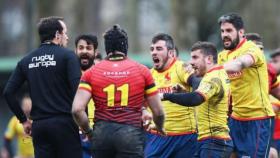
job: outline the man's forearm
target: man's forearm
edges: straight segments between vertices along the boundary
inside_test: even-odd
[[[237,72],[242,70],[244,66],[239,60],[233,60],[235,61],[231,61],[227,63],[226,63],[223,65],[225,70],[228,72]]]
[[[81,129],[85,132],[90,130],[90,128],[89,123],[87,115],[85,111],[78,111],[73,113],[73,117],[75,121]]]
[[[228,72],[236,72],[240,71],[245,68],[252,66],[254,63],[254,59],[251,54],[247,54],[243,55],[233,60],[228,62],[223,65],[225,70]]]
[[[164,125],[164,123],[165,117],[163,113],[160,115],[155,115],[153,116],[153,120],[155,124],[158,129],[162,129]]]

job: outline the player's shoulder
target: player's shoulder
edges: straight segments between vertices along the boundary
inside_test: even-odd
[[[241,48],[242,49],[246,52],[248,51],[255,52],[261,52],[260,48],[253,42],[251,41],[246,41]]]
[[[181,60],[176,59],[175,63],[173,64],[176,65],[184,65],[184,62]]]
[[[225,57],[227,55],[228,51],[229,50],[224,50],[226,49],[223,50],[218,53],[218,58]]]
[[[61,54],[62,52],[64,56],[72,58],[77,58],[77,57],[74,51],[63,47],[61,47],[57,48],[61,50]]]
[[[14,124],[18,123],[19,121],[16,116],[14,116],[10,118],[9,123]]]

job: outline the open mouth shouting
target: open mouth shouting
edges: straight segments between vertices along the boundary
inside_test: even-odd
[[[155,67],[160,67],[160,59],[158,57],[154,56],[153,57],[152,59]]]
[[[89,64],[89,60],[90,58],[87,54],[83,54],[80,56],[80,60],[81,64],[85,65]]]
[[[232,41],[230,38],[226,37],[225,38],[224,36],[223,41],[224,46],[228,46],[227,47],[231,45]]]

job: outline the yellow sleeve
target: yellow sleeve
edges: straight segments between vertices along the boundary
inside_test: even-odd
[[[186,84],[188,79],[189,78],[191,74],[186,71],[184,67],[184,63],[181,61],[179,61],[179,63],[176,68],[176,72],[179,79],[183,84]]]
[[[218,65],[223,65],[226,61],[226,59],[224,59],[226,54],[228,53],[224,51],[223,51],[218,54],[218,58],[217,61]]]
[[[7,128],[4,135],[6,139],[13,139],[14,135],[15,137],[16,131],[16,125],[18,120],[17,120],[16,116],[13,116],[10,120],[8,124]]]
[[[204,97],[205,101],[208,100],[218,92],[219,92],[222,84],[221,80],[218,78],[213,78],[210,80],[209,81],[206,77],[206,79],[203,79],[200,84],[197,90],[195,91],[199,93]]]
[[[254,64],[255,66],[259,66],[263,64],[265,59],[264,56],[263,52],[259,49],[259,47],[254,44],[250,44],[252,45],[249,45],[249,47],[246,51],[245,54],[249,54],[253,59],[254,60]]]

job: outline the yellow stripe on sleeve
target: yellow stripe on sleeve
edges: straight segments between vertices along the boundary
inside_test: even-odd
[[[90,85],[89,84],[84,82],[80,82],[79,87],[79,89],[83,89],[89,91],[91,94],[92,89]]]
[[[157,88],[154,86],[150,88],[145,90],[145,94],[148,95],[152,95],[152,94],[157,92]]]

